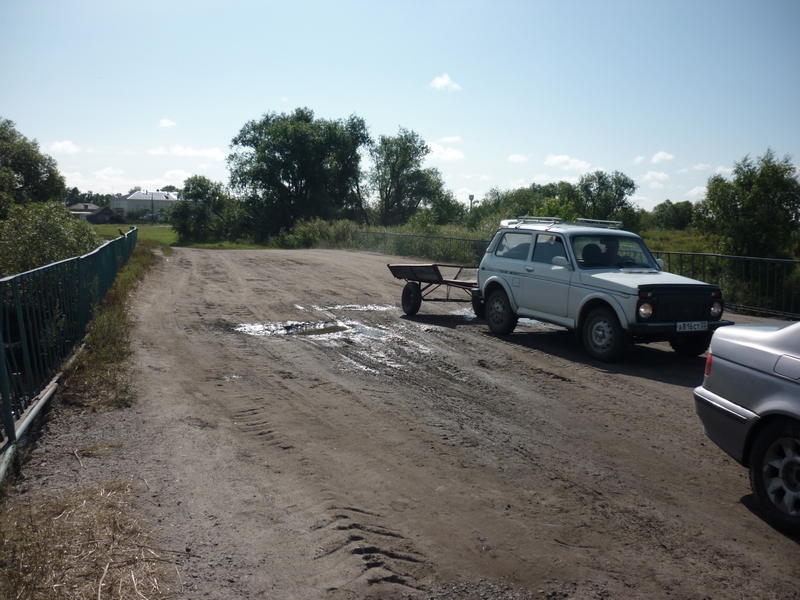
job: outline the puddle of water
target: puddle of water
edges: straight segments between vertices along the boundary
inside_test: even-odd
[[[349,326],[340,321],[308,322],[289,321],[284,323],[250,324],[241,324],[234,328],[235,331],[255,336],[303,335],[327,335],[348,330]]]
[[[360,311],[370,311],[383,312],[396,309],[396,306],[384,305],[357,305],[352,304],[348,305],[337,305],[325,307],[315,306],[317,305],[312,306],[313,310],[324,311],[337,310]]]
[[[376,375],[386,370],[404,370],[405,357],[410,354],[419,357],[429,354],[431,350],[407,335],[416,327],[401,322],[390,328],[371,327],[355,320],[337,318],[332,311],[383,311],[396,310],[395,306],[367,305],[312,306],[305,310],[314,310],[328,318],[318,321],[291,321],[272,323],[246,323],[233,327],[235,331],[256,337],[281,337],[288,340],[291,336],[301,336],[309,342],[334,349],[339,356],[340,367],[347,371]]]

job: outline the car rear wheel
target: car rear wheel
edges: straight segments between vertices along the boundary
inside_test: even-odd
[[[418,282],[407,282],[403,289],[401,301],[403,310],[407,315],[412,316],[416,315],[421,307],[422,297],[420,286]]]
[[[595,308],[588,316],[583,327],[582,334],[584,345],[588,353],[594,358],[601,361],[610,362],[616,360],[621,356],[626,344],[625,334],[615,314],[609,308]]]
[[[750,453],[750,480],[753,493],[764,514],[765,520],[775,527],[794,535],[800,535],[800,422],[786,419],[769,423],[757,436]]]
[[[513,312],[507,295],[504,290],[499,289],[491,293],[486,304],[485,313],[485,317],[491,331],[499,335],[509,335],[514,329],[518,321],[518,317]]]
[[[711,333],[703,333],[701,334],[682,336],[672,338],[669,343],[674,351],[679,355],[692,357],[701,355],[708,350],[712,335]]]

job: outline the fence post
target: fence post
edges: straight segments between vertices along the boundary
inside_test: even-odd
[[[10,378],[7,369],[5,357],[5,352],[0,357],[0,390],[3,426],[8,443],[12,444],[16,441],[15,422],[12,409],[11,394],[9,383]],[[3,319],[0,317],[0,349],[4,341],[3,332]]]

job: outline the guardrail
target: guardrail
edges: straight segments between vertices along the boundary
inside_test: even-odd
[[[767,259],[727,255],[652,251],[655,256],[665,261],[664,270],[717,285],[723,288],[727,307],[765,316],[775,316],[792,319],[800,319],[800,260]]]
[[[712,254],[652,251],[655,256],[664,260],[664,270],[722,287],[729,308],[764,316],[774,316],[791,319],[800,319],[800,261],[792,260],[768,259]],[[356,232],[354,242],[355,248],[380,252],[391,255],[413,257],[439,262],[455,263],[469,266],[478,265],[490,241],[379,232]]]
[[[119,269],[126,264],[136,245],[138,229],[133,228],[125,235],[108,242],[88,254],[48,265],[22,274],[0,279],[0,340],[2,351],[0,358],[0,388],[2,421],[0,425],[0,451],[8,457],[8,452],[53,391],[52,380],[84,337],[93,311],[112,286]],[[0,472],[4,474],[6,462]]]

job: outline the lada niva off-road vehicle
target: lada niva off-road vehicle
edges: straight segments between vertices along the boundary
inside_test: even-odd
[[[417,314],[423,299],[438,300],[427,294],[443,285],[450,289],[457,288],[469,295],[476,315],[485,318],[492,332],[503,336],[513,332],[520,316],[559,325],[574,331],[592,357],[606,362],[619,358],[629,343],[667,342],[681,355],[698,356],[707,350],[714,330],[732,322],[722,320],[724,301],[720,287],[662,271],[663,261],[655,259],[639,236],[622,230],[619,222],[582,219],[575,223],[566,223],[557,218],[521,217],[502,221],[477,270],[477,280],[464,279],[459,275],[467,268],[450,265],[424,264],[388,265],[394,276],[408,282],[403,290],[402,305],[407,315]],[[442,275],[444,267],[458,268],[458,273],[449,279]]]
[[[706,352],[714,329],[732,322],[721,320],[724,304],[720,287],[662,271],[663,261],[656,260],[638,235],[621,230],[620,222],[580,220],[576,223],[564,223],[557,219],[541,218],[520,218],[502,221],[480,264],[475,292],[485,304],[485,317],[493,333],[504,335],[513,331],[520,316],[561,325],[578,333],[590,355],[599,360],[610,361],[618,358],[628,342],[668,341],[678,354],[696,356]]]

